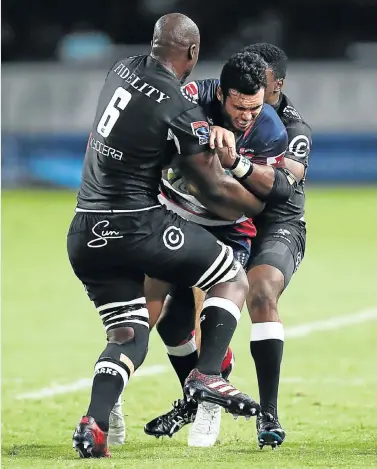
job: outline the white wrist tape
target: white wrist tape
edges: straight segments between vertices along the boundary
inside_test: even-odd
[[[242,156],[238,156],[236,160],[235,166],[231,169],[232,174],[238,178],[241,179],[248,175],[252,173],[252,162],[248,159]]]

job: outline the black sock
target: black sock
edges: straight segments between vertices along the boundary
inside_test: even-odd
[[[120,369],[119,365],[115,365],[110,362],[98,362],[96,365],[96,374],[93,380],[91,400],[88,410],[87,415],[93,417],[98,425],[103,431],[108,432],[109,426],[109,419],[110,413],[119,397],[125,384],[124,379],[117,369]]]
[[[269,322],[267,323],[257,323],[252,325],[252,335],[250,345],[250,351],[255,363],[259,389],[260,401],[262,411],[271,413],[272,415],[277,416],[277,406],[279,385],[281,361],[282,361],[284,342],[284,336],[283,325],[279,322]]]
[[[198,354],[196,349],[195,332],[195,301],[192,288],[182,287],[172,287],[164,307],[164,312],[156,327],[166,347],[169,359],[177,375],[182,388],[185,380],[189,374],[197,365]]]
[[[168,354],[169,359],[176,373],[182,387],[183,388],[184,383],[187,377],[192,370],[192,369],[196,368],[198,359],[198,354],[196,350],[190,354],[185,356],[176,356]]]
[[[211,297],[204,302],[203,306],[203,310],[201,314],[201,347],[197,367],[200,372],[206,374],[220,374],[221,365],[230,342],[237,325],[238,320],[240,316],[240,311],[236,305],[232,302],[223,298]]]

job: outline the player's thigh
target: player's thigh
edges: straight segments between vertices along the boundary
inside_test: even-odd
[[[85,216],[76,216],[73,222],[67,240],[67,249],[72,267],[76,275],[82,283],[90,299],[94,304],[100,316],[107,333],[117,327],[126,326],[131,320],[149,327],[148,314],[144,292],[144,273],[131,264],[127,266],[119,262],[119,252],[116,244],[106,244],[98,242],[100,248],[92,248],[89,240],[93,239],[93,231],[88,228],[102,222],[101,217]],[[113,241],[119,238],[114,238]]]
[[[245,270],[249,261],[250,253],[250,238],[237,232],[234,227],[223,227],[220,231],[219,227],[215,230],[207,229],[221,241],[232,248],[234,257],[241,265]],[[196,341],[198,350],[200,350],[201,331],[200,326],[200,315],[205,297],[205,295],[200,289],[194,289],[194,294],[196,313],[195,332],[196,330]]]
[[[178,286],[197,286],[203,290],[207,290],[216,284],[235,277],[239,269],[239,264],[234,262],[232,249],[220,242],[211,234],[201,227],[190,222],[163,207],[163,216],[155,212],[150,222],[153,228],[152,233],[145,241],[142,246],[143,252],[140,256],[141,261],[147,275]]]
[[[289,283],[303,256],[305,245],[305,232],[298,227],[285,225],[270,226],[270,229],[258,236],[254,245],[251,251],[251,256],[248,268],[249,293],[247,299],[248,308],[250,313],[252,306],[263,301],[270,303],[274,308],[280,296]]]
[[[170,284],[157,279],[146,276],[145,278],[144,287],[145,294],[148,312],[149,312],[149,320],[150,330],[154,327],[160,316],[162,312],[165,301],[170,288]]]

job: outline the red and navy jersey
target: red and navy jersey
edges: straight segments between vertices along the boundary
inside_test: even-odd
[[[252,126],[246,132],[236,135],[237,153],[250,158],[256,163],[277,166],[284,166],[284,157],[288,144],[288,138],[286,128],[273,108],[269,104],[264,104],[260,113]],[[184,192],[184,182],[175,173],[169,182],[164,181],[161,200],[170,208],[191,221],[207,226],[222,226],[232,223],[220,220],[217,216],[213,215],[192,196]],[[222,104],[217,98],[217,90],[220,83],[218,79],[207,79],[191,82],[181,88],[182,95],[192,104],[198,104],[203,110],[210,124],[227,128],[227,124],[222,109]],[[252,220],[245,217],[233,222],[233,226],[229,228],[229,233],[233,236],[237,235],[251,238],[256,236],[256,228]]]
[[[285,126],[272,106],[264,104],[260,113],[253,124],[246,132],[236,135],[237,139],[237,152],[242,155],[251,158],[254,163],[261,164],[280,166],[284,164],[284,156],[288,146],[288,138]],[[218,79],[206,79],[204,80],[193,81],[182,87],[182,93],[187,100],[193,103],[197,103],[204,111],[211,125],[216,125],[227,128],[227,124],[222,111],[222,104],[217,98],[216,94],[220,83]]]

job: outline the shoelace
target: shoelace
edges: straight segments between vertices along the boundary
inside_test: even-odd
[[[183,400],[177,400],[172,403],[173,409],[166,414],[164,416],[160,417],[162,421],[165,419],[169,422],[175,423],[174,419],[178,417],[178,418],[182,419],[182,416],[180,415],[179,414],[182,409],[183,413],[183,416],[186,416],[187,412],[185,408],[185,403]]]
[[[270,413],[267,412],[261,415],[261,417],[260,422],[263,422],[263,420],[267,420],[268,424],[269,424],[272,426],[276,426],[277,428],[275,429],[279,429],[280,426],[277,418],[276,418]],[[259,425],[260,428],[260,423]]]

